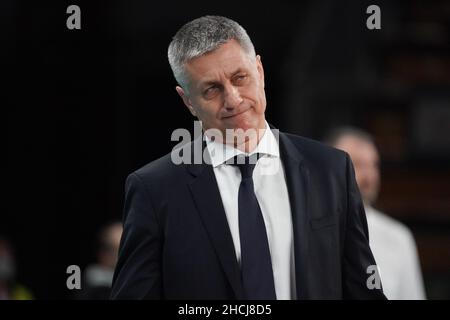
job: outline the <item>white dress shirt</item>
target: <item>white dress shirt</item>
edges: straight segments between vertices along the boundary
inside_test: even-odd
[[[238,216],[238,193],[241,180],[241,175],[239,167],[224,163],[238,154],[250,155],[257,153],[262,155],[255,167],[253,177],[255,193],[261,209],[266,229],[271,258],[276,295],[279,300],[295,299],[296,295],[293,234],[292,217],[284,170],[280,159],[279,144],[266,121],[266,129],[256,148],[249,154],[243,152],[231,146],[210,140],[206,135],[207,147],[222,200],[234,244],[236,256],[240,265],[241,255]]]
[[[378,211],[371,207],[365,207],[369,232],[369,243],[378,267],[385,296],[389,299],[396,300],[420,300],[425,299],[425,295],[419,259],[414,239],[410,231],[406,226],[394,219]]]

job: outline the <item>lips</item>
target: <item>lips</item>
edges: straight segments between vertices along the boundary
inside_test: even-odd
[[[248,111],[250,109],[247,109],[243,111],[232,115],[223,117],[225,119],[233,118],[244,113]]]

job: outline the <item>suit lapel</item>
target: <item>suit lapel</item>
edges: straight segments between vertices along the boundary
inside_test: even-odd
[[[222,201],[212,166],[204,163],[186,165],[189,172],[195,177],[189,185],[191,193],[223,269],[235,294],[236,299],[243,299],[244,295],[239,267],[237,261],[232,238]],[[279,134],[280,156],[284,167],[292,215],[294,242],[295,272],[297,295],[298,299],[308,299],[308,264],[306,260],[308,256],[309,220],[308,211],[308,196],[309,172],[304,163],[302,156],[286,135],[273,130],[275,137]],[[204,150],[204,144],[201,139],[196,139],[192,145],[193,149]],[[195,144],[203,144],[199,147]]]
[[[203,162],[202,164],[193,164],[187,165],[187,169],[195,177],[189,186],[192,196],[197,207],[204,225],[225,273],[235,294],[235,299],[243,299],[244,297],[239,266],[237,262],[236,255],[231,234],[220,194],[212,166]],[[200,141],[194,141],[193,146],[197,143],[201,143],[201,138]],[[205,151],[205,155],[209,154]],[[201,147],[200,150],[205,150]]]
[[[296,286],[298,299],[306,299],[308,291],[308,264],[306,260],[308,256],[309,220],[308,213],[308,196],[309,172],[305,165],[301,155],[297,149],[285,134],[279,132],[280,150],[281,161],[284,167],[292,215],[294,239],[295,267]]]

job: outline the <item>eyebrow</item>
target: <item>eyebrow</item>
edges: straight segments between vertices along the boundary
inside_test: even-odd
[[[209,86],[218,84],[218,82],[216,81],[210,80],[212,81],[206,81],[201,83],[199,86],[201,88],[209,87]]]
[[[204,82],[203,81],[200,85],[200,88],[204,88],[211,85],[217,85],[218,83],[217,81],[213,80],[208,80]],[[231,73],[230,79],[231,78],[232,78],[236,75],[245,71],[241,68],[238,68],[238,69]]]
[[[237,70],[232,73],[231,74],[231,78],[235,76],[235,75],[243,72],[245,71],[241,68],[238,68]]]

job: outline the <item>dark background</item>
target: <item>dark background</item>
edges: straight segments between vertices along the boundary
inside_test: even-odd
[[[96,232],[107,221],[121,219],[124,181],[128,173],[169,152],[176,143],[169,140],[175,128],[193,129],[193,120],[174,90],[175,83],[167,59],[167,47],[174,33],[186,22],[206,14],[217,14],[227,16],[241,23],[250,35],[266,69],[267,120],[282,130],[320,140],[332,126],[347,124],[363,127],[374,135],[382,156],[382,187],[378,207],[408,225],[416,237],[429,298],[450,298],[450,7],[448,1],[270,1],[260,2],[228,1],[54,1],[24,2],[2,0],[0,4],[2,89],[0,95],[2,110],[6,111],[6,145],[7,163],[4,184],[6,191],[0,222],[0,232],[14,244],[20,281],[33,290],[37,299],[65,299],[73,295],[66,287],[66,267],[72,264],[84,267],[94,259],[93,245]],[[382,30],[366,29],[366,9],[371,3],[381,6]],[[81,7],[81,30],[68,30],[66,9],[71,3]]]

